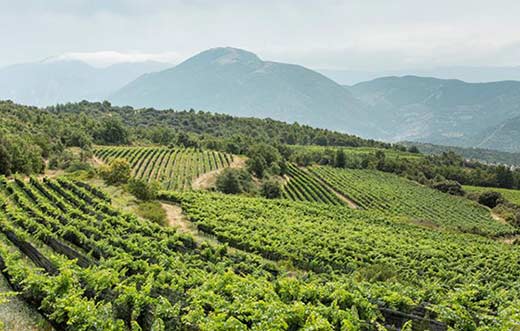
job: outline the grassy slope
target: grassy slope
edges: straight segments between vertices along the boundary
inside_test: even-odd
[[[520,190],[508,189],[500,188],[486,187],[470,186],[464,185],[463,189],[468,192],[480,192],[493,191],[501,193],[504,197],[506,199],[512,203],[519,205],[520,205]]]

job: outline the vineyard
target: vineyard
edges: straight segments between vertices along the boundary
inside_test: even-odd
[[[162,183],[164,189],[173,190],[187,190],[191,188],[192,180],[205,173],[229,166],[233,160],[233,156],[229,154],[213,151],[202,151],[190,148],[142,147],[119,147],[103,147],[95,149],[94,154],[99,158],[105,162],[118,158],[126,159],[130,164],[132,171],[132,176],[139,179],[152,180]]]
[[[197,245],[191,237],[112,209],[106,196],[89,185],[63,178],[26,181],[20,178],[10,181],[0,178],[0,264],[2,272],[25,300],[39,309],[58,330],[265,330],[359,330],[370,329],[381,316],[374,303],[369,301],[366,290],[352,282],[337,282],[307,275],[304,279],[288,277],[274,264],[255,255],[238,251],[228,252],[225,246],[203,243]],[[220,200],[213,208],[226,207],[221,203],[230,202],[237,206],[235,200]]]
[[[462,187],[466,191],[471,193],[473,192],[480,193],[490,191],[498,192],[501,193],[504,198],[510,202],[519,206],[520,206],[520,190],[509,189],[489,187],[467,186],[466,185]]]
[[[308,168],[309,172],[335,190],[353,201],[362,209],[381,211],[386,215],[403,216],[411,219],[414,223],[466,232],[495,236],[514,234],[517,230],[509,224],[503,224],[492,219],[489,210],[465,198],[452,196],[429,188],[395,175],[372,170],[339,169],[325,166],[315,166]]]
[[[268,200],[213,194],[190,193],[179,196],[169,194],[170,199],[182,201],[183,209],[200,230],[234,247],[259,254],[269,259],[282,261],[299,268],[315,272],[324,277],[349,282],[350,278],[366,280],[364,288],[379,300],[396,300],[393,305],[402,307],[411,303],[430,302],[439,319],[459,330],[508,330],[520,308],[518,297],[520,289],[520,264],[512,262],[520,260],[520,252],[517,247],[500,243],[478,235],[450,233],[427,229],[410,224],[395,222],[376,212],[354,210],[346,207],[291,202],[286,200]],[[390,289],[400,292],[397,296],[384,293]]]
[[[315,176],[310,175],[304,170],[297,167],[292,164],[288,163],[287,176],[287,180],[282,189],[282,195],[284,198],[296,201],[305,201],[326,203],[336,205],[343,205],[343,202],[338,197],[315,178]]]

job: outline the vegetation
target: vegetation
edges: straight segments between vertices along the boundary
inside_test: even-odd
[[[156,181],[162,184],[163,188],[168,189],[179,190],[190,189],[192,180],[204,173],[229,166],[233,159],[233,155],[211,151],[204,151],[188,148],[144,147],[101,147],[94,150],[95,155],[104,161],[108,161],[119,158],[127,160],[131,169],[131,174],[134,178],[148,182]]]
[[[196,245],[191,237],[117,211],[89,190],[67,179],[40,181],[34,178],[29,182],[20,179],[0,181],[0,237],[0,260],[5,266],[5,272],[16,289],[62,330],[183,330],[187,329],[216,330],[228,330],[231,326],[238,329],[273,330],[326,327],[326,329],[364,329],[380,316],[374,304],[368,300],[362,287],[312,277],[305,279],[284,276],[274,265],[249,254],[228,252],[225,246]]]
[[[507,312],[517,311],[520,269],[517,263],[510,263],[520,258],[517,247],[469,234],[443,232],[401,222],[393,217],[368,210],[354,210],[346,207],[321,204],[298,203],[285,200],[272,200],[204,193],[191,193],[174,197],[181,200],[183,209],[199,229],[234,247],[259,254],[269,259],[278,260],[302,269],[315,272],[321,277],[349,283],[353,278],[360,281],[373,298],[393,307],[405,311],[415,304],[427,302],[432,310],[438,313],[438,319],[445,322],[455,330],[495,330],[516,319],[513,315],[507,316]],[[388,290],[397,291],[391,295]]]
[[[291,164],[288,164],[287,169],[286,183],[283,187],[282,193],[282,197],[296,201],[309,201],[327,203],[335,205],[342,205],[343,203],[338,197],[325,186],[320,181],[317,177],[310,174],[305,170],[303,170]]]
[[[125,184],[130,178],[131,171],[130,166],[127,160],[118,158],[113,158],[115,159],[110,160],[109,164],[104,166],[100,167],[99,172],[100,176],[104,179],[107,184],[112,185]]]
[[[494,236],[516,233],[516,229],[510,225],[502,224],[492,219],[488,210],[477,204],[462,197],[456,197],[445,194],[394,175],[372,170],[339,169],[322,166],[310,167],[311,172],[318,178],[334,189],[352,200],[363,209],[383,211],[385,214],[407,216],[412,222],[431,224],[435,226],[459,231],[477,233]]]

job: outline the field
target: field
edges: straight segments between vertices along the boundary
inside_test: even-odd
[[[296,201],[304,201],[319,202],[337,205],[343,205],[344,203],[338,197],[315,178],[315,176],[310,175],[305,171],[291,164],[288,164],[287,179],[285,184],[282,189],[282,197]]]
[[[380,317],[376,304],[369,301],[365,290],[352,284],[341,283],[308,276],[303,279],[288,276],[274,264],[253,254],[228,251],[225,246],[195,243],[192,237],[178,233],[174,228],[165,228],[113,209],[106,195],[87,184],[62,178],[40,180],[32,177],[29,182],[18,177],[12,181],[0,178],[0,265],[16,290],[62,330],[285,330],[298,328],[340,330],[366,329]]]
[[[234,247],[259,254],[269,259],[277,260],[301,269],[315,272],[325,277],[339,280],[352,277],[363,282],[365,289],[379,300],[395,300],[394,305],[403,308],[406,304],[428,302],[439,315],[439,319],[459,330],[472,330],[485,325],[494,330],[502,312],[515,311],[520,287],[520,264],[510,262],[519,260],[520,254],[518,247],[505,244],[477,235],[445,232],[428,229],[410,224],[396,222],[371,211],[355,210],[346,207],[292,202],[285,200],[269,200],[213,194],[191,193],[171,196],[173,200],[180,200],[187,215],[200,230]],[[390,289],[397,291],[399,295],[383,293]]]
[[[98,147],[94,152],[97,157],[105,162],[117,158],[122,158],[129,161],[132,171],[132,176],[149,181],[155,180],[161,183],[165,189],[176,190],[186,190],[191,188],[192,180],[206,173],[229,166],[233,160],[233,156],[229,154],[212,151],[202,151],[194,149],[155,147]]]
[[[520,206],[520,190],[509,189],[486,187],[468,186],[464,185],[463,189],[468,192],[475,192],[479,193],[489,191],[493,191],[501,193],[503,197],[507,200],[512,203]]]
[[[345,147],[323,146],[319,146],[313,145],[309,146],[297,145],[293,145],[288,147],[295,152],[301,151],[310,152],[323,152],[326,150],[333,150],[340,149],[344,151],[347,155],[363,155],[374,154],[379,151],[384,153],[386,157],[391,158],[396,158],[417,159],[424,158],[424,155],[415,153],[404,152],[391,149],[386,149],[374,147]]]
[[[451,196],[418,184],[395,175],[373,170],[363,170],[341,169],[323,166],[314,166],[308,168],[311,173],[335,190],[353,201],[360,207],[367,210],[381,211],[386,215],[405,216],[415,223],[430,226],[493,236],[497,236],[516,233],[516,229],[510,225],[500,223],[492,219],[489,210],[465,198]]]

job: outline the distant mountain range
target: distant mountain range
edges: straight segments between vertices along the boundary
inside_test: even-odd
[[[118,105],[131,105],[139,107],[186,109],[192,108],[246,117],[270,118],[290,122],[294,122],[369,136],[377,134],[377,129],[365,116],[364,106],[345,88],[328,78],[316,72],[297,65],[264,61],[254,54],[243,50],[232,48],[215,48],[203,52],[170,69],[155,73],[144,75],[112,95],[110,101]]]
[[[484,83],[470,83],[459,80],[411,76],[393,76],[378,78],[348,86],[337,84],[351,77],[352,81],[373,78],[377,74],[352,71],[324,71],[320,73],[297,65],[266,61],[247,51],[229,47],[211,49],[196,55],[176,66],[153,62],[119,64],[104,68],[95,68],[78,61],[46,61],[38,63],[16,65],[0,69],[0,99],[11,99],[20,103],[42,106],[71,101],[108,99],[114,104],[144,107],[203,110],[245,117],[271,118],[291,123],[295,122],[359,135],[365,137],[389,141],[415,141],[465,147],[476,147],[514,152],[520,152],[520,81],[503,81]],[[442,76],[459,75],[479,80],[501,76],[520,80],[520,68],[476,68],[454,67],[436,71]]]
[[[103,100],[118,89],[145,73],[162,70],[172,65],[163,63],[153,62],[123,63],[117,64],[104,68],[96,68],[77,60],[51,60],[46,61],[13,65],[0,69],[0,99],[10,99],[19,103],[40,106],[46,106],[58,103],[72,102],[84,100]]]
[[[390,140],[412,140],[447,145],[472,146],[515,151],[514,143],[506,144],[494,137],[510,134],[514,129],[507,125],[507,121],[520,115],[520,81],[507,81],[488,83],[468,83],[457,80],[445,80],[412,76],[404,77],[386,77],[354,85],[346,88],[367,107],[371,117],[385,134],[378,138]]]
[[[346,70],[322,69],[317,69],[317,71],[343,85],[354,85],[361,82],[367,81],[386,76],[407,76],[411,75],[425,77],[435,77],[441,79],[456,79],[468,82],[478,83],[481,82],[492,82],[508,80],[515,80],[520,81],[520,66],[506,67],[497,67],[483,66],[479,67],[463,66],[449,66],[444,67],[438,67],[430,69],[416,70],[402,70],[380,71]]]

